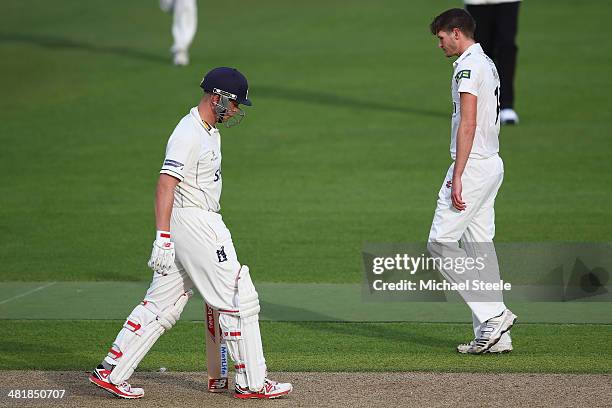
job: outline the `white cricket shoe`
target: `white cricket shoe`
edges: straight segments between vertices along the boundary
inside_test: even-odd
[[[173,54],[173,62],[175,66],[185,66],[189,64],[189,55],[187,51],[179,50],[181,51],[175,51]]]
[[[498,343],[502,335],[511,329],[518,317],[512,313],[509,309],[505,309],[501,314],[490,319],[484,322],[476,339],[475,338],[467,351],[468,354],[481,354],[487,351],[497,343]]]
[[[106,369],[100,364],[92,373],[89,378],[90,382],[96,385],[110,393],[118,397],[126,399],[136,399],[144,397],[144,390],[140,388],[131,387],[131,385],[125,381],[119,385],[115,385],[110,382],[108,378],[110,376],[111,370]]]
[[[509,108],[505,108],[500,111],[500,123],[503,125],[511,125],[518,124],[519,122],[519,118],[517,114],[513,109]]]
[[[274,399],[289,394],[293,389],[291,383],[281,383],[265,378],[264,385],[261,390],[254,392],[246,388],[236,385],[235,390],[235,398],[244,399]]]
[[[484,353],[499,354],[510,353],[513,349],[512,343],[501,344],[499,341]],[[469,343],[465,344],[459,344],[457,347],[457,352],[461,354],[468,354],[468,350],[474,345],[474,340]]]

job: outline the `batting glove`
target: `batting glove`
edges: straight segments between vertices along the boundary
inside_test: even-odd
[[[153,247],[151,257],[147,265],[156,272],[162,275],[167,275],[174,263],[175,257],[174,243],[170,239],[171,237],[170,232],[164,231],[157,231],[156,239],[153,243]]]

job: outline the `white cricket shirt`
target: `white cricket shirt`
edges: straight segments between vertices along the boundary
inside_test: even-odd
[[[180,208],[187,207],[198,207],[209,211],[220,212],[220,199],[222,187],[221,166],[220,134],[217,128],[211,126],[202,120],[196,106],[178,123],[168,141],[165,158],[160,173],[172,176],[180,180],[174,191],[174,207]]]
[[[469,157],[484,159],[497,154],[499,150],[499,132],[500,128],[499,115],[499,97],[500,85],[499,76],[494,63],[483,51],[479,43],[475,43],[464,51],[462,55],[454,62],[454,69],[451,81],[451,89],[453,105],[450,151],[452,159],[456,160],[456,138],[461,118],[460,113],[460,93],[465,92],[475,95],[477,99],[477,125],[473,145]]]

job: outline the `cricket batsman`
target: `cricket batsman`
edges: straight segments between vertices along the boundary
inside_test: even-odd
[[[484,53],[480,45],[474,41],[475,22],[467,11],[457,8],[448,10],[434,18],[430,26],[431,33],[439,39],[439,46],[447,57],[458,57],[453,64],[453,75],[451,79],[451,89],[453,106],[450,151],[453,160],[440,189],[428,241],[429,252],[435,257],[455,259],[481,256],[487,260],[485,270],[476,272],[491,282],[500,280],[499,269],[493,243],[495,231],[494,212],[494,202],[503,179],[504,171],[503,161],[499,155],[499,102],[500,82],[496,66]],[[468,344],[462,344],[457,347],[458,352],[472,354],[509,352],[513,349],[509,332],[517,317],[505,306],[501,292],[483,292],[468,290],[459,292],[472,311],[475,339]],[[440,271],[446,279],[455,282],[465,281],[468,275],[444,266]]]
[[[157,232],[148,266],[154,270],[151,284],[143,300],[130,314],[102,362],[93,371],[89,378],[92,383],[121,398],[133,399],[143,397],[145,390],[131,386],[127,381],[139,364],[161,335],[176,324],[195,286],[209,305],[219,313],[219,324],[235,368],[235,398],[278,398],[293,391],[291,383],[280,383],[268,379],[259,326],[259,300],[247,266],[238,261],[231,235],[220,214],[220,200],[222,185],[220,134],[216,125],[223,123],[228,127],[239,123],[245,115],[239,105],[250,105],[247,79],[235,68],[219,67],[207,73],[200,85],[204,93],[197,106],[181,119],[169,139],[156,191],[155,212]]]

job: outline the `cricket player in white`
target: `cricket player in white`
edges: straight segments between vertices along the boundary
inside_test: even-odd
[[[451,81],[453,106],[450,151],[453,160],[440,190],[428,241],[428,247],[431,254],[440,257],[450,256],[466,259],[477,256],[483,246],[492,256],[487,263],[487,280],[499,281],[499,269],[492,242],[495,234],[494,213],[494,202],[504,174],[503,162],[499,154],[499,97],[500,83],[495,64],[484,54],[480,45],[474,41],[474,19],[464,9],[451,9],[436,17],[430,27],[432,34],[438,37],[440,46],[447,57],[457,56]],[[479,354],[487,352],[506,352],[512,349],[509,331],[517,318],[505,305],[500,291],[491,296],[472,291],[459,292],[472,310],[475,339],[468,344],[459,345],[457,350],[462,353]],[[457,282],[467,277],[452,269],[441,268],[441,273],[449,280]]]
[[[214,123],[237,124],[245,116],[238,104],[250,105],[247,79],[234,68],[221,67],[211,70],[200,83],[205,93],[199,103],[178,124],[169,139],[156,193],[156,218],[157,232],[149,265],[154,271],[153,279],[143,301],[132,311],[103,361],[91,374],[90,381],[111,393],[123,398],[141,398],[145,392],[140,388],[133,388],[127,382],[139,363],[160,336],[176,323],[195,286],[209,305],[219,311],[219,322],[231,357],[235,364],[235,398],[276,398],[293,391],[290,383],[279,383],[268,379],[259,328],[259,300],[247,266],[239,263],[231,235],[219,213],[222,184],[221,161],[221,136]]]
[[[160,0],[160,8],[166,12],[172,12],[173,16],[172,31],[174,42],[170,50],[173,56],[173,61],[176,66],[184,66],[189,64],[189,49],[197,30],[197,21],[198,13],[196,0]]]

